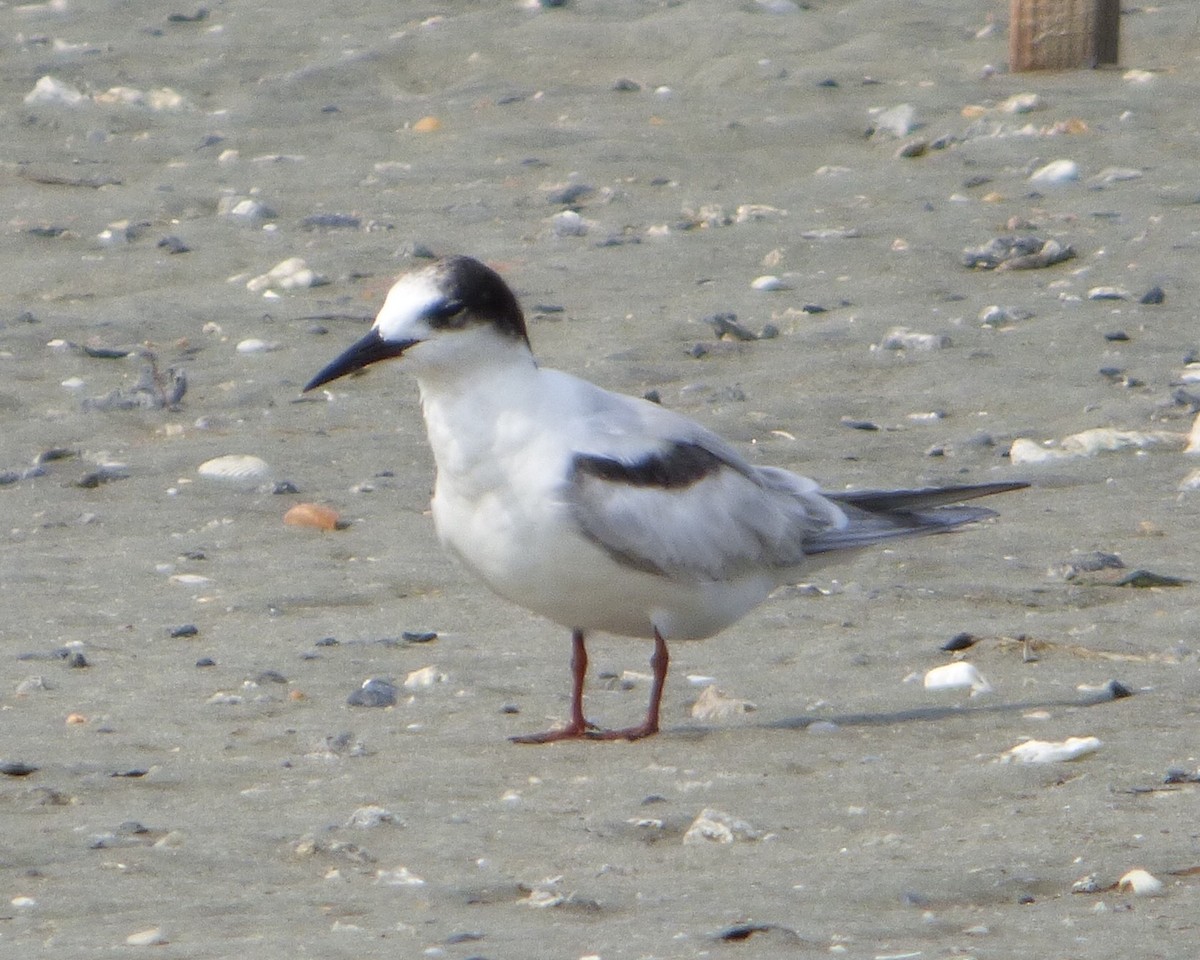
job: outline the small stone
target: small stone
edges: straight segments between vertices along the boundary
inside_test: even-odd
[[[131,946],[155,946],[170,943],[162,927],[155,927],[132,934],[126,938],[125,943]]]
[[[1029,182],[1035,186],[1044,187],[1058,186],[1080,180],[1080,168],[1076,162],[1066,159],[1060,159],[1051,162],[1041,167],[1030,175]]]
[[[907,136],[917,128],[916,113],[915,108],[910,104],[905,103],[889,109],[881,110],[875,113],[872,131],[872,135],[887,134],[899,139]]]
[[[384,678],[368,678],[359,689],[351,693],[347,699],[347,703],[352,706],[375,707],[387,707],[395,705],[397,697],[397,690],[394,684]]]
[[[950,338],[946,335],[928,334],[911,331],[904,327],[897,327],[890,331],[880,343],[879,348],[889,350],[904,350],[929,351],[947,348],[952,345]]]
[[[1139,303],[1147,305],[1158,305],[1163,303],[1165,299],[1165,294],[1161,287],[1156,285],[1151,288],[1139,298]]]

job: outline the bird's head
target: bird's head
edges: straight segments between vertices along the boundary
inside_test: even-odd
[[[376,362],[408,354],[418,369],[433,370],[471,363],[494,354],[499,343],[513,344],[528,350],[528,338],[523,315],[515,295],[496,272],[478,260],[464,256],[448,256],[400,278],[391,289],[370,331],[317,373],[303,389],[309,391]]]

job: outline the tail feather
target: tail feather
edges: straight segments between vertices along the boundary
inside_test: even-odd
[[[826,529],[805,542],[804,551],[809,555],[844,549],[853,549],[897,537],[924,535],[951,531],[963,525],[996,516],[995,511],[982,507],[957,505],[964,501],[1028,487],[1028,483],[1015,481],[888,491],[859,491],[823,492],[824,496],[836,503],[847,516],[849,523],[841,529]]]

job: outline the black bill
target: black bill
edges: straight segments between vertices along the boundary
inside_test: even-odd
[[[417,341],[390,342],[383,339],[377,330],[373,329],[351,346],[317,373],[304,388],[306,392],[379,361],[397,357]]]

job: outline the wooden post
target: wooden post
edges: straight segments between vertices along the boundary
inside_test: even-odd
[[[1118,63],[1120,0],[1010,0],[1009,66],[1012,72],[1043,69],[1073,69]]]

